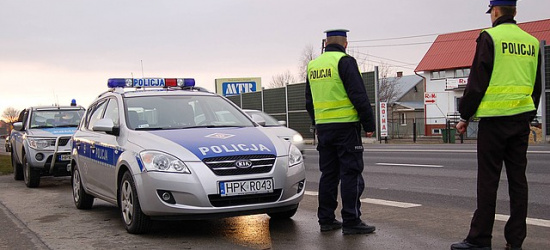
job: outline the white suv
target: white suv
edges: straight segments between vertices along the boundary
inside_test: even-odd
[[[273,218],[288,218],[294,215],[303,196],[305,183],[305,169],[301,153],[296,147],[260,126],[224,97],[194,88],[194,79],[109,79],[108,85],[112,90],[100,95],[87,111],[83,120],[73,138],[72,161],[71,165],[74,203],[78,209],[91,209],[95,197],[119,206],[125,227],[129,233],[145,233],[149,228],[152,219],[202,219],[251,214],[266,213]],[[146,87],[156,87],[150,91]]]
[[[85,111],[83,107],[77,106],[46,106],[42,107],[30,107],[21,111],[17,122],[13,124],[14,128],[11,133],[9,138],[12,165],[14,170],[14,180],[24,180],[26,185],[31,188],[39,186],[41,176],[49,175],[56,176],[68,176],[70,173],[67,168],[71,158],[70,152],[72,143],[71,138],[77,127]]]

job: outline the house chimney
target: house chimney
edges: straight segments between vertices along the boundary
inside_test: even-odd
[[[403,72],[402,71],[398,71],[397,73],[397,77],[402,77],[403,76]]]

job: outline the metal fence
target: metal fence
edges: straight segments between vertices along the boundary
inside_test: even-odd
[[[250,109],[261,110],[279,120],[286,121],[287,126],[301,133],[304,138],[313,139],[314,135],[310,130],[312,122],[305,108],[305,83],[299,83],[297,84],[291,84],[284,87],[267,89],[261,91],[239,94],[241,95],[228,96],[227,98],[243,109]],[[374,109],[374,72],[364,72],[362,75],[369,99]]]

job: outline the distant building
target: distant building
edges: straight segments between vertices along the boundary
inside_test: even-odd
[[[388,133],[391,138],[412,138],[414,129],[416,126],[417,135],[424,135],[424,105],[423,101],[424,95],[424,85],[422,77],[415,75],[404,76],[399,71],[397,77],[389,77],[380,79],[381,82],[384,81],[394,86],[395,90],[395,95],[388,101],[389,113],[388,117],[389,121],[388,125],[389,129]]]
[[[424,99],[425,105],[425,135],[440,135],[447,122],[456,122],[459,117],[458,110],[459,103],[464,91],[470,71],[471,64],[475,55],[476,40],[482,30],[480,29],[444,34],[438,36],[417,67],[414,71],[426,78]],[[544,40],[550,42],[550,19],[517,24],[523,29],[540,40]],[[469,129],[468,137],[475,137],[475,129]],[[550,86],[550,79],[546,79],[546,86]],[[476,126],[476,123],[471,123],[470,126]]]

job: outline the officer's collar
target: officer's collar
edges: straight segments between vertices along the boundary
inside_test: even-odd
[[[514,20],[514,16],[510,15],[504,15],[500,17],[493,23],[493,27],[497,27],[495,26],[505,23],[512,23],[516,24],[516,21]]]
[[[345,52],[345,48],[342,46],[338,44],[328,44],[325,48],[325,50],[326,52],[331,51],[337,51],[346,53]]]

